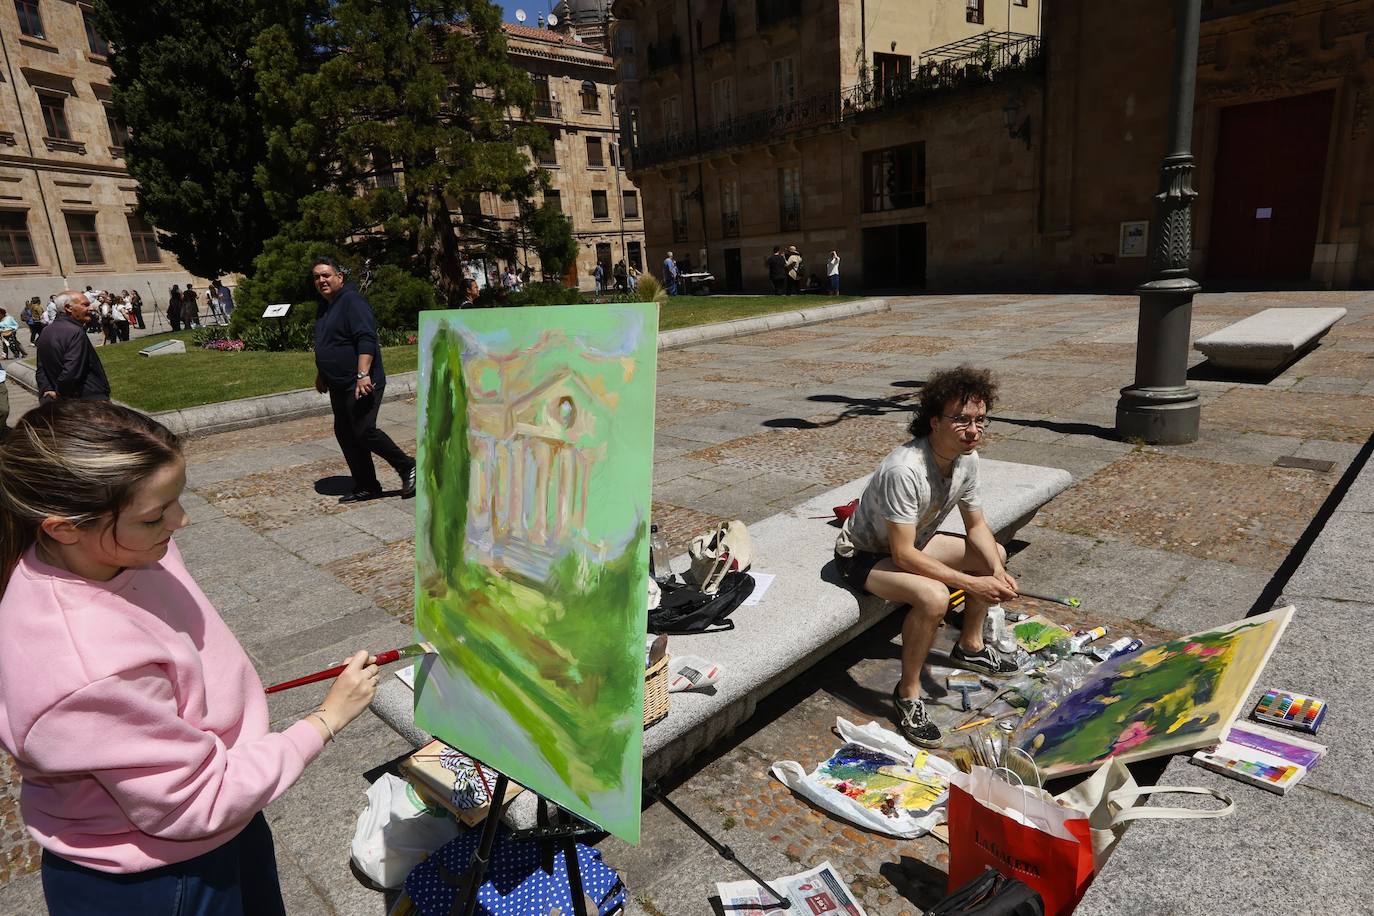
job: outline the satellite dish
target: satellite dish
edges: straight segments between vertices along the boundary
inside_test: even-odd
[[[518,22],[522,23],[525,22],[527,17],[525,11],[522,9],[517,9],[515,16]]]
[[[548,26],[553,27],[558,24],[558,18],[554,13],[550,13],[547,18]]]

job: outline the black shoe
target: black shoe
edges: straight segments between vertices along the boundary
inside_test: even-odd
[[[1016,674],[1019,669],[1013,660],[1002,655],[986,643],[979,652],[967,653],[956,643],[949,655],[954,666],[996,677],[1004,677]]]
[[[383,495],[380,490],[357,490],[339,498],[338,502],[342,504],[357,503],[377,499]]]
[[[401,493],[402,500],[412,498],[416,495],[416,488],[417,466],[413,463],[407,472],[403,476],[403,485]]]
[[[943,738],[940,729],[928,719],[922,699],[909,700],[901,698],[895,686],[892,697],[896,707],[898,728],[904,738],[915,745],[926,748],[937,748],[942,746]]]

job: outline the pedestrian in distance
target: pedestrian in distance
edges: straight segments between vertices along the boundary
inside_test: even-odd
[[[4,308],[0,308],[0,344],[3,344],[3,353],[9,358],[20,358],[27,355],[19,340],[19,323],[16,318],[8,314]]]
[[[312,269],[312,279],[321,299],[314,326],[314,351],[317,370],[315,390],[329,394],[334,420],[334,433],[352,475],[352,491],[339,499],[342,504],[376,499],[384,495],[373,464],[373,454],[385,459],[401,478],[403,499],[413,497],[416,489],[416,465],[414,459],[404,453],[386,433],[377,428],[377,418],[384,395],[386,380],[373,310],[357,287],[346,281],[342,268],[331,258],[317,258]],[[475,279],[466,281],[476,287]]]
[[[838,295],[840,290],[840,258],[836,250],[832,250],[827,265],[828,291],[830,295]]]
[[[110,386],[99,357],[84,328],[92,319],[93,309],[85,294],[74,290],[67,290],[55,296],[55,302],[61,310],[60,316],[43,331],[37,346],[36,383],[41,399],[71,398],[76,399],[109,400],[111,391]]]
[[[111,303],[111,309],[116,339],[121,342],[127,342],[130,338],[130,329],[132,314],[131,307],[125,297],[114,297]]]
[[[136,327],[141,330],[147,329],[143,315],[141,296],[136,289],[128,292],[128,300],[135,323]]]
[[[183,326],[187,329],[200,327],[199,318],[199,299],[192,285],[188,283],[186,287],[182,292],[181,303],[181,317]]]
[[[774,246],[772,254],[765,260],[765,264],[772,289],[774,295],[784,295],[786,290],[787,271],[786,260],[781,246]]]
[[[796,246],[788,246],[786,261],[786,294],[793,295],[800,293],[802,280],[805,275],[804,264]]]
[[[182,320],[182,298],[179,285],[173,284],[169,293],[169,301],[167,309],[167,317],[172,333],[180,331]]]
[[[35,297],[29,301],[23,312],[22,319],[29,331],[29,341],[31,345],[36,343],[43,326],[42,311],[39,306],[39,299]]]
[[[678,286],[679,270],[672,251],[667,251],[663,266],[663,271],[664,287],[670,297],[678,295]]]
[[[285,914],[271,832],[261,810],[291,787],[328,742],[369,707],[381,673],[365,650],[354,653],[317,708],[276,733],[254,663],[191,575],[174,538],[190,521],[180,502],[187,480],[182,443],[160,423],[119,404],[58,400],[26,412],[0,450],[0,631],[0,742],[15,759],[23,782],[18,789],[27,829],[42,848],[41,879],[49,914]]]
[[[595,287],[598,295],[604,294],[605,288],[605,272],[601,261],[596,261],[592,270],[592,276],[595,282]]]
[[[461,298],[459,308],[470,307],[476,307],[480,291],[476,279],[468,277],[460,281],[460,294]]]

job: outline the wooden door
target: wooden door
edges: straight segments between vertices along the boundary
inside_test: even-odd
[[[1301,283],[1310,279],[1319,219],[1334,95],[1327,91],[1222,109],[1214,176],[1214,197],[1207,263],[1207,279],[1240,286],[1257,286]]]

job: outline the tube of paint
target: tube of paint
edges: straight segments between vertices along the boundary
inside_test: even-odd
[[[1091,642],[1106,635],[1106,627],[1099,626],[1089,630],[1080,632],[1069,640],[1069,644],[1072,652],[1082,652],[1085,646]]]

